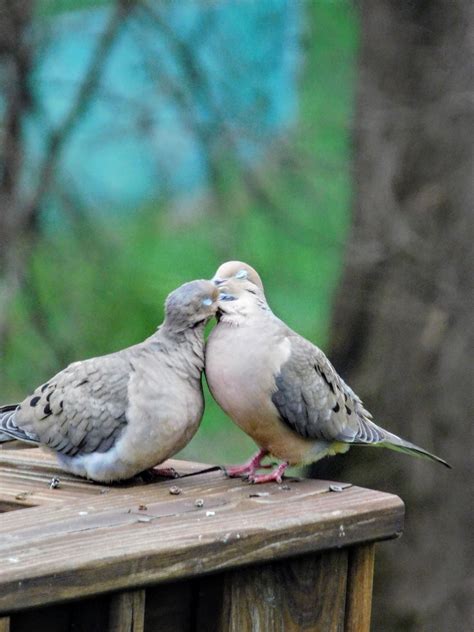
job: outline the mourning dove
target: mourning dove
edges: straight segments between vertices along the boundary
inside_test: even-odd
[[[260,451],[244,465],[226,468],[230,476],[246,475],[251,482],[281,481],[282,474],[288,465],[310,464],[328,455],[346,452],[351,445],[381,446],[431,459],[449,466],[445,461],[377,426],[357,395],[343,381],[322,351],[312,343],[296,333],[272,313],[265,298],[260,277],[250,266],[241,262],[228,262],[219,268],[213,281],[222,288],[217,315],[218,323],[211,333],[206,346],[206,376],[212,395],[225,412],[260,446]],[[256,472],[266,454],[283,461],[271,474],[259,476]]]
[[[109,482],[129,478],[162,462],[183,448],[197,431],[204,409],[201,379],[204,363],[204,326],[216,312],[219,290],[212,282],[201,280],[184,284],[167,297],[165,305],[165,320],[155,333],[143,342],[112,354],[73,363],[37,389],[20,404],[0,408],[0,429],[10,437],[47,446],[56,452],[61,466],[74,474],[103,482]]]

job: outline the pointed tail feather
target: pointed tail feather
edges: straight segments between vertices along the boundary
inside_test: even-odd
[[[377,445],[396,451],[415,456],[440,463],[451,469],[451,465],[441,458],[412,443],[401,438],[387,431],[384,431],[384,440]]]
[[[412,443],[403,439],[392,433],[377,425],[369,419],[359,420],[359,431],[355,440],[353,441],[354,445],[368,445],[376,447],[384,447],[389,449],[429,460],[438,462],[451,469],[452,466],[439,457]]]

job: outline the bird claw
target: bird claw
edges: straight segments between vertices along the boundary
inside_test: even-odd
[[[285,470],[288,466],[287,462],[281,464],[277,467],[269,474],[260,474],[262,475],[252,473],[252,474],[248,476],[248,481],[253,484],[260,484],[270,482],[275,482],[278,484],[282,484],[282,477]]]
[[[265,474],[261,475],[254,475],[247,477],[248,482],[252,484],[258,484],[270,482],[275,482],[281,485],[282,481],[282,477],[279,475],[268,474],[268,475]]]
[[[239,466],[229,466],[224,469],[226,475],[231,478],[241,477],[245,478],[249,478],[255,472],[255,468],[251,467],[247,464]]]
[[[272,465],[261,465],[261,460],[267,455],[267,451],[262,449],[257,453],[248,461],[241,465],[233,466],[229,466],[223,469],[228,477],[233,478],[238,477],[249,478],[254,475],[256,470],[262,468],[268,468]]]

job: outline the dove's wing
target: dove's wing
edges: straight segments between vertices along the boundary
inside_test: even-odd
[[[23,401],[16,410],[5,419],[5,431],[18,438],[40,443],[68,456],[107,451],[117,440],[127,423],[126,413],[128,405],[128,384],[130,375],[133,370],[130,355],[124,351],[108,355],[74,363],[56,375],[46,383],[36,389],[34,393]]]
[[[414,454],[436,461],[450,467],[445,461],[421,448],[376,425],[371,419],[371,415],[364,407],[361,400],[340,377],[323,352],[307,340],[292,331],[289,336],[291,347],[290,356],[275,379],[277,389],[272,396],[272,400],[278,411],[281,419],[300,435],[306,438],[340,442],[361,445],[378,445],[403,452]]]
[[[282,420],[292,427],[297,433],[306,438],[355,443],[376,443],[383,440],[383,431],[370,421],[370,413],[364,409],[361,401],[338,375],[322,351],[300,336],[291,331],[289,338],[291,345],[290,357],[282,366],[275,380],[277,389],[271,398]]]

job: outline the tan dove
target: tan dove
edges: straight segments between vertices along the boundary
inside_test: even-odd
[[[0,408],[0,430],[13,438],[44,445],[55,451],[63,468],[77,475],[103,482],[127,479],[160,463],[183,448],[197,431],[204,409],[201,379],[204,363],[204,326],[216,312],[219,290],[212,282],[200,280],[184,284],[167,297],[165,305],[165,320],[154,334],[141,343],[108,355],[73,363],[37,389],[20,404]]]
[[[212,395],[223,409],[260,447],[260,451],[244,465],[226,468],[229,476],[247,476],[251,482],[281,481],[282,475],[288,465],[300,465],[314,462],[326,456],[346,452],[351,445],[380,446],[434,460],[449,466],[445,461],[377,426],[357,395],[344,382],[320,349],[293,331],[273,314],[266,301],[259,275],[249,266],[241,262],[228,262],[220,267],[213,280],[222,289],[217,314],[218,323],[211,333],[206,346],[206,376]],[[283,461],[273,472],[267,475],[255,474],[266,455],[271,455]]]

